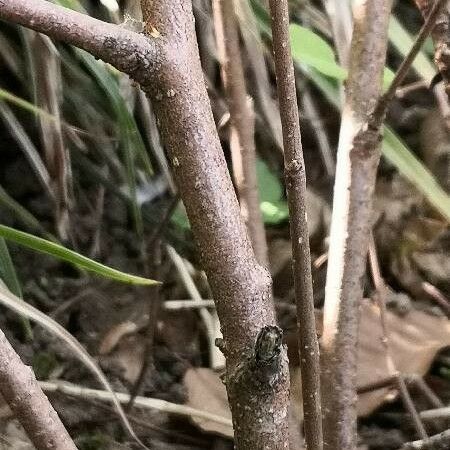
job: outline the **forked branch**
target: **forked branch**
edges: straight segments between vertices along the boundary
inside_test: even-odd
[[[288,444],[288,410],[289,380],[285,346],[279,346],[270,362],[252,365],[253,377],[242,376],[242,369],[256,354],[258,338],[264,330],[272,330],[276,323],[274,307],[271,298],[271,280],[268,271],[257,263],[244,224],[215,126],[203,76],[197,44],[191,2],[187,0],[141,0],[143,15],[146,26],[145,34],[141,35],[88,18],[83,15],[63,9],[43,0],[0,0],[0,18],[24,25],[63,41],[81,47],[130,75],[152,100],[180,195],[185,205],[195,238],[199,246],[203,266],[209,278],[222,328],[224,340],[222,347],[227,360],[226,383],[235,429],[235,440],[238,449],[285,449]]]

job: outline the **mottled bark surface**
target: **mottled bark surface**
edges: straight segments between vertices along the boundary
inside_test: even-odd
[[[359,0],[354,3],[354,26],[349,65],[349,75],[346,85],[346,96],[342,116],[335,183],[324,313],[324,329],[322,337],[322,391],[324,423],[324,448],[332,450],[351,450],[356,448],[356,393],[355,389],[358,304],[362,297],[363,285],[372,218],[372,199],[380,153],[381,136],[379,127],[374,129],[369,126],[371,116],[381,94],[381,83],[386,54],[388,22],[392,4],[390,0]]]
[[[314,304],[306,204],[306,177],[299,121],[294,70],[290,48],[288,0],[270,0],[270,7],[272,22],[272,31],[278,93],[283,134],[286,186],[288,198],[293,259],[293,274],[296,297],[300,364],[301,370],[304,413],[304,426],[307,448],[311,450],[319,450],[323,449],[322,434],[322,427],[319,348],[315,324]]]
[[[2,331],[0,331],[0,391],[13,412],[20,421],[31,441],[38,450],[76,450],[76,447],[49,401],[39,386],[31,368],[24,365],[6,338]]]
[[[271,298],[271,280],[268,271],[257,263],[242,217],[215,126],[201,69],[195,33],[191,2],[184,0],[142,0],[142,9],[146,27],[145,34],[138,34],[56,6],[43,0],[0,0],[0,18],[15,22],[82,48],[130,75],[152,100],[180,195],[185,205],[203,264],[212,288],[222,328],[224,340],[221,346],[227,359],[227,367],[225,379],[234,423],[236,444],[239,449],[283,449],[288,447],[288,413],[289,382],[286,351],[279,340],[272,340],[273,333],[264,334],[276,323],[274,308]],[[270,359],[259,360],[256,343],[259,335],[258,343],[272,342],[273,350]]]
[[[288,374],[286,353],[283,347],[270,366],[247,364],[254,359],[256,338],[265,325],[275,325],[275,315],[271,297],[271,280],[268,271],[257,263],[250,243],[217,134],[201,70],[190,2],[173,0],[167,2],[151,1],[143,2],[144,19],[158,29],[162,39],[167,39],[167,64],[155,78],[154,83],[146,88],[154,103],[156,112],[161,124],[161,133],[168,152],[174,175],[190,221],[213,292],[224,338],[222,348],[227,359],[226,384],[234,422],[236,444],[239,449],[283,449],[288,445]]]

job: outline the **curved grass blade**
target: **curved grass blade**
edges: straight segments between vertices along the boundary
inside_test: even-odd
[[[18,298],[22,298],[22,291],[20,283],[6,243],[4,239],[0,237],[0,277],[12,293]],[[33,340],[33,334],[30,322],[26,317],[20,317],[21,320],[24,334],[27,340]]]
[[[38,151],[30,138],[20,122],[6,103],[0,101],[0,115],[15,141],[22,150],[49,197],[53,199],[53,191],[51,185],[51,177]]]
[[[392,16],[389,25],[389,39],[398,52],[404,57],[405,57],[414,43],[414,39],[398,20],[395,16]],[[436,69],[423,50],[418,53],[412,65],[412,67],[419,76],[420,76],[428,85],[436,74]]]
[[[105,390],[109,392],[113,404],[118,414],[125,429],[134,440],[143,448],[148,450],[146,446],[139,440],[127,418],[125,413],[107,378],[99,366],[79,342],[64,328],[55,321],[40,311],[13,294],[0,281],[0,303],[4,306],[20,315],[35,322],[40,325],[53,335],[63,340],[80,362],[85,365],[101,384]]]
[[[116,280],[121,282],[140,285],[150,285],[159,284],[159,282],[150,279],[128,274],[104,265],[66,248],[61,245],[3,225],[0,225],[0,236],[8,240],[37,251],[54,257],[72,264],[80,268],[94,273],[98,275]]]
[[[0,238],[0,273],[1,277],[11,292],[18,297],[22,297],[22,291],[20,283],[9,253],[9,251],[4,238]]]
[[[412,152],[395,133],[391,128],[385,126],[382,150],[383,157],[396,167],[400,174],[415,186],[425,197],[430,204],[450,222],[450,197],[443,189],[432,174],[426,167]],[[309,69],[306,73],[311,80],[324,95],[332,105],[339,109],[339,95],[338,88],[325,77],[313,69]]]
[[[383,149],[383,156],[392,164],[399,169],[399,171],[405,178],[419,189],[427,199],[431,205],[445,217],[450,223],[450,197],[440,186],[434,177],[424,165],[406,146],[389,127],[385,126],[384,130]]]
[[[59,241],[43,227],[33,214],[32,214],[26,209],[18,202],[11,197],[4,189],[0,184],[0,204],[11,211],[19,221],[20,221],[29,229],[37,232],[47,239],[56,243]]]

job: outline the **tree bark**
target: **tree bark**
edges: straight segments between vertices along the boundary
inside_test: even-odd
[[[13,412],[24,428],[31,441],[38,450],[76,450],[76,447],[49,401],[38,384],[31,368],[24,365],[0,329],[0,391]]]
[[[372,199],[380,153],[380,128],[369,126],[372,113],[381,94],[381,83],[386,54],[388,21],[391,8],[391,0],[360,0],[354,3],[354,26],[349,65],[349,75],[346,86],[346,97],[343,110],[338,152],[328,264],[322,345],[323,368],[322,373],[322,391],[324,422],[324,448],[336,450],[351,450],[356,448],[356,394],[355,390],[358,305],[363,293],[362,281],[365,271],[372,216]]]
[[[217,134],[201,69],[195,32],[191,1],[182,0],[142,0],[145,35],[135,33],[56,6],[44,0],[0,0],[0,18],[21,24],[84,49],[130,75],[152,100],[180,194],[185,205],[195,238],[198,244],[203,265],[210,282],[222,327],[224,339],[221,346],[227,359],[225,380],[234,423],[236,446],[240,449],[286,449],[288,444],[288,410],[289,382],[286,351],[281,342],[281,332],[275,325],[276,320],[271,295],[271,280],[268,271],[257,263],[250,243]]]
[[[315,323],[314,304],[306,204],[306,177],[301,138],[294,71],[290,47],[288,1],[284,0],[270,0],[270,8],[272,19],[272,30],[275,65],[283,135],[286,185],[290,217],[290,224],[293,258],[293,274],[296,298],[300,363],[302,379],[305,439],[308,450],[319,450],[323,449],[320,380],[320,362],[318,342]]]

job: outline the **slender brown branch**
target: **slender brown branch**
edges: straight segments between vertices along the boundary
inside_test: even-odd
[[[435,62],[444,80],[445,88],[448,96],[450,93],[450,23],[450,7],[448,3],[445,8],[441,9],[436,21],[436,25],[431,32],[435,48]],[[425,0],[414,0],[425,20],[429,16],[432,9],[439,1]]]
[[[25,366],[0,329],[0,391],[15,415],[21,423],[34,446],[39,450],[76,450],[76,447],[49,401],[40,388],[30,367]]]
[[[442,10],[444,5],[448,3],[448,0],[436,0],[429,13],[413,45],[397,70],[393,80],[388,89],[379,100],[373,114],[373,120],[377,122],[375,126],[380,126],[382,121],[383,121],[388,107],[395,95],[398,87],[401,85],[417,55],[426,39],[435,26],[438,17]]]
[[[377,291],[376,297],[380,312],[380,319],[383,333],[382,340],[382,344],[385,350],[386,365],[390,373],[394,375],[396,384],[405,408],[410,415],[419,437],[423,439],[428,437],[422,421],[416,409],[413,401],[409,393],[405,378],[397,369],[391,350],[390,343],[390,336],[386,319],[386,285],[381,273],[373,234],[371,231],[369,245],[369,262],[375,287]]]
[[[195,238],[199,246],[202,263],[209,279],[221,324],[224,338],[223,348],[227,361],[225,380],[235,428],[236,448],[247,450],[256,448],[285,449],[288,444],[288,409],[289,381],[286,351],[279,339],[274,340],[270,360],[258,361],[256,349],[257,338],[275,326],[276,321],[274,307],[271,297],[271,280],[268,271],[257,263],[241,214],[215,126],[200,63],[191,2],[183,0],[142,0],[143,17],[146,24],[145,34],[141,35],[87,17],[41,0],[0,0],[0,18],[24,25],[63,41],[81,47],[125,72],[138,82],[152,101],[180,195],[185,205]],[[279,335],[270,331],[267,337]]]
[[[360,1],[354,3],[354,27],[349,65],[349,75],[346,86],[346,97],[343,110],[338,151],[326,289],[324,312],[324,328],[322,338],[323,374],[322,378],[324,423],[324,447],[328,449],[342,449],[351,450],[356,448],[356,413],[355,402],[357,325],[358,321],[358,303],[362,296],[362,281],[365,270],[372,215],[372,199],[380,153],[380,129],[369,128],[369,122],[373,109],[381,94],[381,83],[386,55],[388,21],[392,4],[390,0]]]
[[[401,398],[405,408],[408,412],[411,417],[414,426],[418,435],[422,439],[427,439],[428,436],[421,418],[416,409],[413,401],[409,393],[407,386],[403,377],[401,374],[398,374],[397,379],[397,386],[399,390]]]
[[[284,348],[280,347],[269,364],[242,364],[254,359],[257,336],[268,326],[275,326],[276,320],[271,295],[271,281],[267,270],[257,263],[240,211],[215,126],[200,63],[190,2],[182,0],[167,0],[163,2],[147,0],[142,2],[144,21],[153,25],[170,44],[167,50],[168,60],[152,86],[148,86],[147,93],[151,96],[160,125],[161,135],[166,146],[177,186],[186,208],[195,238],[200,248],[202,263],[210,282],[222,328],[224,341],[222,346],[227,362],[225,380],[234,423],[236,447],[244,450],[258,448],[285,449],[288,441],[288,396],[289,386],[287,360]]]
[[[306,179],[298,111],[294,71],[290,47],[288,2],[284,0],[271,0],[269,4],[272,18],[272,32],[278,93],[283,134],[286,185],[290,215],[291,236],[293,256],[293,268],[296,297],[300,362],[301,369],[304,411],[304,425],[307,448],[311,450],[319,450],[323,448],[320,382],[320,357],[315,323],[314,304],[311,270],[311,264],[306,206]]]
[[[81,48],[130,75],[140,83],[145,83],[156,69],[160,66],[163,55],[163,39],[149,38],[121,27],[98,20],[89,16],[54,4],[45,0],[0,0],[0,19],[19,24],[64,42]]]
[[[256,170],[256,156],[254,136],[254,119],[253,102],[247,95],[245,79],[239,42],[238,25],[235,13],[235,6],[233,0],[213,0],[213,8],[216,38],[223,83],[227,96],[231,120],[230,143],[233,167],[233,172],[242,214],[246,223],[255,254],[259,263],[267,267],[268,261],[266,237],[260,209]]]
[[[145,379],[154,369],[154,347],[155,335],[160,307],[161,299],[160,285],[156,285],[144,290],[148,298],[148,320],[145,331],[145,346],[142,366],[138,376],[130,392],[130,399],[126,407],[127,412],[131,412],[136,397],[141,394],[145,384]],[[158,237],[151,248],[152,255],[150,260],[147,265],[146,276],[151,277],[156,280],[161,280],[161,273],[162,243]]]

